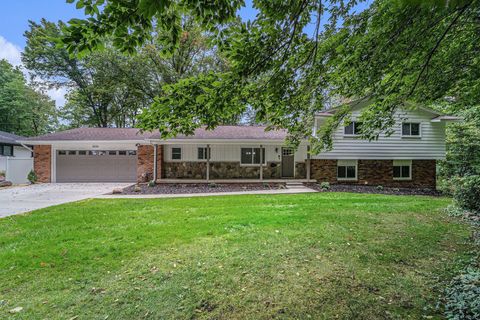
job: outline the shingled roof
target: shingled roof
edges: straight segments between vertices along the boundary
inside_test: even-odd
[[[147,139],[161,139],[158,132],[142,132],[136,128],[78,128],[44,135],[36,137],[21,139],[25,141],[117,141],[135,141]],[[195,134],[190,136],[180,135],[170,140],[183,139],[206,140],[212,139],[213,140],[230,140],[234,139],[241,140],[284,140],[287,135],[286,130],[279,130],[265,131],[266,126],[219,126],[213,130],[208,130],[201,128],[195,130]]]
[[[77,128],[58,132],[25,139],[27,141],[116,141],[143,140],[151,136],[152,132],[147,132],[141,133],[139,129],[135,128]]]
[[[196,129],[194,135],[187,136],[183,135],[178,135],[172,140],[179,139],[209,140],[250,140],[284,140],[287,135],[287,130],[276,130],[266,131],[267,126],[245,126],[239,125],[235,126],[231,126],[219,126],[212,130],[208,130],[204,128],[200,128]],[[160,133],[154,133],[149,139],[160,139]]]
[[[18,140],[23,140],[27,138],[21,136],[6,132],[2,131],[0,131],[0,143],[12,144],[16,144],[19,145]]]

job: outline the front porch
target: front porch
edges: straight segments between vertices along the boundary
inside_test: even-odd
[[[225,141],[213,143],[192,142],[158,143],[151,141],[151,145],[140,146],[138,151],[140,168],[139,172],[139,182],[155,181],[161,184],[185,184],[219,183],[226,184],[233,183],[237,184],[254,183],[282,183],[295,182],[302,183],[313,182],[310,178],[310,159],[307,145],[302,145],[296,150],[277,141],[273,142],[264,141],[257,144],[250,142],[239,142],[225,143]],[[150,177],[145,178],[145,168],[150,173]]]

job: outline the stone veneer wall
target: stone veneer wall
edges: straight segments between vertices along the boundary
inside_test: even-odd
[[[260,171],[259,166],[244,166],[237,162],[218,162],[210,162],[210,179],[259,179],[260,175]],[[206,162],[190,162],[180,161],[178,162],[164,162],[164,177],[168,179],[206,179]],[[263,167],[263,179],[282,179],[281,162],[267,162],[266,166]],[[300,163],[296,163],[296,178],[305,178],[305,163]]]
[[[336,177],[337,173],[337,160],[331,160],[311,159],[311,178],[315,179],[319,182],[328,182],[334,184],[352,184],[375,185],[379,185],[395,187],[407,187],[436,188],[436,160],[412,160],[412,180],[393,180],[393,160],[358,160],[358,181],[338,181]]]
[[[154,167],[154,145],[139,145],[137,148],[137,182],[141,183],[150,181],[153,179]],[[162,177],[163,151],[163,146],[158,144],[157,151],[157,179]]]
[[[51,145],[35,145],[33,151],[34,149],[34,170],[38,178],[38,182],[47,183],[51,183],[51,169],[52,149]]]

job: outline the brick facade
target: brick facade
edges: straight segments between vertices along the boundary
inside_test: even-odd
[[[137,182],[147,182],[153,180],[154,168],[154,145],[139,145],[137,148]],[[160,179],[162,177],[163,151],[163,145],[158,145],[157,150],[157,179]]]
[[[337,160],[329,160],[311,159],[311,178],[315,179],[319,182],[328,182],[334,184],[351,184],[374,185],[380,185],[394,187],[405,187],[432,188],[436,188],[436,160],[412,160],[412,180],[393,180],[393,160],[358,160],[357,177],[359,178],[355,181],[337,181]]]
[[[37,174],[38,182],[47,183],[51,183],[51,169],[52,149],[51,145],[35,145],[33,151],[34,149],[34,172]]]

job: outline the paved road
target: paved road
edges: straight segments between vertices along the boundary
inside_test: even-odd
[[[40,184],[0,189],[0,218],[51,206],[85,199],[109,193],[115,188],[122,188],[132,184],[120,183],[60,183],[58,184]]]

